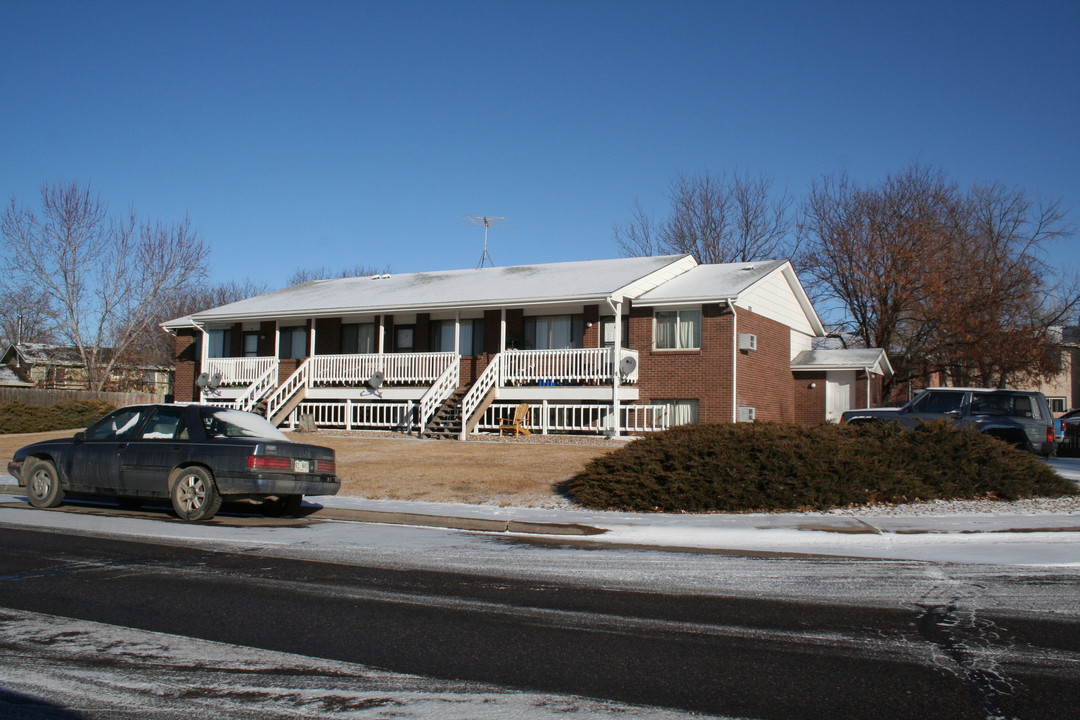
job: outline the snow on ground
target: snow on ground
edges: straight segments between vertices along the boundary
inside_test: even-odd
[[[591,718],[687,718],[690,714],[572,696],[517,691],[480,683],[436,679],[390,672],[359,665],[16,610],[0,609],[0,718],[75,717],[53,708],[63,708],[80,713],[79,717],[140,720],[149,716],[162,720],[213,720],[224,718],[269,720],[304,718],[400,718],[404,720],[429,720],[586,717]]]

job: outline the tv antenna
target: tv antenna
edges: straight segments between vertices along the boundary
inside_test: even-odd
[[[482,268],[486,262],[493,267],[494,263],[488,251],[488,232],[490,227],[494,225],[500,225],[506,222],[506,218],[490,216],[466,216],[466,220],[470,223],[476,225],[484,226],[484,239],[483,250],[477,269]]]

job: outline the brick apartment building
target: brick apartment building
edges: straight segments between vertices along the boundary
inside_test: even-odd
[[[170,321],[163,326],[176,336],[176,398],[223,404],[262,412],[278,423],[296,423],[303,415],[325,427],[403,429],[462,437],[492,430],[522,402],[529,405],[528,427],[534,432],[639,433],[682,423],[756,421],[814,423],[836,418],[845,409],[877,401],[882,378],[891,372],[883,350],[816,350],[825,330],[788,261],[700,265],[689,254],[352,278],[315,281]]]

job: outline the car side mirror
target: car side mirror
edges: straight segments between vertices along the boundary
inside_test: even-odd
[[[74,441],[78,443],[83,443],[86,439],[86,435],[85,431],[80,431],[74,435]]]

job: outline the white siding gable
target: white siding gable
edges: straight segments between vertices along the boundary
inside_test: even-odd
[[[809,335],[818,335],[804,308],[800,303],[785,272],[781,268],[760,280],[741,294],[735,303],[737,307],[749,310],[757,314],[784,324],[796,331]]]

